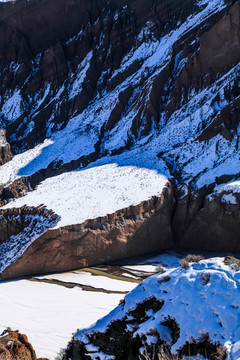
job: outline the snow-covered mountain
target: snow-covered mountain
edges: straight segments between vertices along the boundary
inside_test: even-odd
[[[88,329],[80,331],[75,335],[63,359],[89,359],[119,360],[128,359],[174,359],[174,355],[178,355],[178,358],[209,359],[239,359],[240,346],[239,319],[240,294],[239,279],[240,274],[239,267],[239,260],[228,258],[214,258],[194,263],[190,262],[187,266],[184,261],[183,266],[168,270],[164,273],[152,276],[145,280],[127,295],[122,303],[109,314]]]
[[[240,200],[239,99],[240,47],[239,34],[240,2],[230,0],[173,0],[166,2],[162,0],[92,0],[20,0],[0,3],[0,152],[0,203],[2,207],[0,224],[3,229],[0,242],[1,278],[5,279],[36,273],[56,272],[171,248],[200,248],[219,251],[239,251]],[[35,232],[35,221],[28,221],[36,215],[42,219],[42,211],[50,217]]]

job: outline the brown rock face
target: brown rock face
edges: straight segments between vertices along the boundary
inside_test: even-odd
[[[186,249],[201,249],[215,251],[240,252],[240,236],[239,232],[240,224],[240,217],[239,204],[222,203],[220,197],[217,197],[213,200],[204,199],[202,208],[195,212],[195,216],[183,235],[179,243],[179,247]]]
[[[201,70],[202,74],[206,73],[210,69],[216,74],[221,71],[226,67],[230,66],[234,63],[238,63],[240,56],[240,42],[239,35],[240,13],[240,5],[238,1],[230,10],[227,16],[225,16],[210,30],[203,35],[200,42],[200,47],[199,60],[201,64]]]
[[[161,197],[155,197],[138,205],[127,208],[110,215],[92,220],[87,220],[83,224],[68,226],[54,230],[50,230],[34,241],[17,262],[5,269],[1,275],[2,280],[28,275],[62,271],[72,269],[94,265],[157,251],[171,248],[174,245],[171,230],[171,220],[173,205],[173,194],[170,186],[164,189]]]
[[[11,153],[11,149],[10,144],[7,143],[7,144],[0,147],[0,165],[2,165],[9,161],[10,160],[12,155]]]
[[[4,336],[0,337],[0,360],[17,360],[15,359],[24,360],[37,360],[37,358],[34,350],[32,346],[29,342],[27,336],[19,333],[18,331],[14,331],[8,330],[6,334]]]

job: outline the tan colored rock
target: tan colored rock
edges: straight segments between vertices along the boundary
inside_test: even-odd
[[[25,360],[37,360],[36,354],[32,346],[29,342],[27,336],[19,333],[18,331],[14,331],[8,330],[6,334],[4,336],[0,337],[0,360],[14,360],[18,359]]]

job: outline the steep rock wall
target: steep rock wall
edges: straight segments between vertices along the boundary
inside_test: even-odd
[[[33,242],[17,262],[5,269],[1,275],[2,280],[28,275],[62,271],[104,263],[129,257],[172,248],[174,244],[171,229],[171,220],[174,202],[172,190],[170,186],[163,189],[161,197],[155,197],[140,204],[116,212],[116,213],[92,220],[87,220],[83,224],[68,226],[62,228],[49,230]]]

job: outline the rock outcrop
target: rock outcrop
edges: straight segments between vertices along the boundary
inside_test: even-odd
[[[188,223],[179,239],[179,246],[183,249],[200,249],[212,251],[234,252],[239,254],[240,250],[240,236],[239,232],[240,224],[240,204],[239,200],[233,203],[224,201],[222,195],[215,195],[213,198],[205,197],[198,198],[189,203],[187,199],[182,199],[183,203],[179,205],[174,224],[176,233],[181,231],[184,225],[180,223],[186,219],[188,219]],[[230,193],[231,198],[232,197],[240,198],[238,193],[234,194]]]
[[[44,218],[53,222],[57,220],[58,216],[51,210],[47,210],[44,206],[34,207],[24,206],[20,208],[0,209],[0,244],[4,243],[10,236],[18,234],[31,223],[31,217],[40,217]]]
[[[0,130],[0,166],[4,164],[10,160],[12,156],[10,144],[6,142],[6,136],[5,131]]]
[[[49,230],[35,240],[15,263],[7,267],[1,274],[1,280],[36,274],[42,274],[52,272],[57,272],[99,264],[134,256],[171,248],[174,245],[171,230],[171,222],[172,210],[174,205],[173,198],[173,193],[170,186],[163,189],[161,197],[155,197],[138,205],[123,209],[105,217],[85,221],[83,224],[68,226],[61,228]]]
[[[0,359],[3,360],[17,360],[15,359],[24,360],[37,360],[36,354],[32,346],[29,342],[27,336],[16,331],[7,330],[0,338]],[[37,359],[40,360],[42,359]]]

